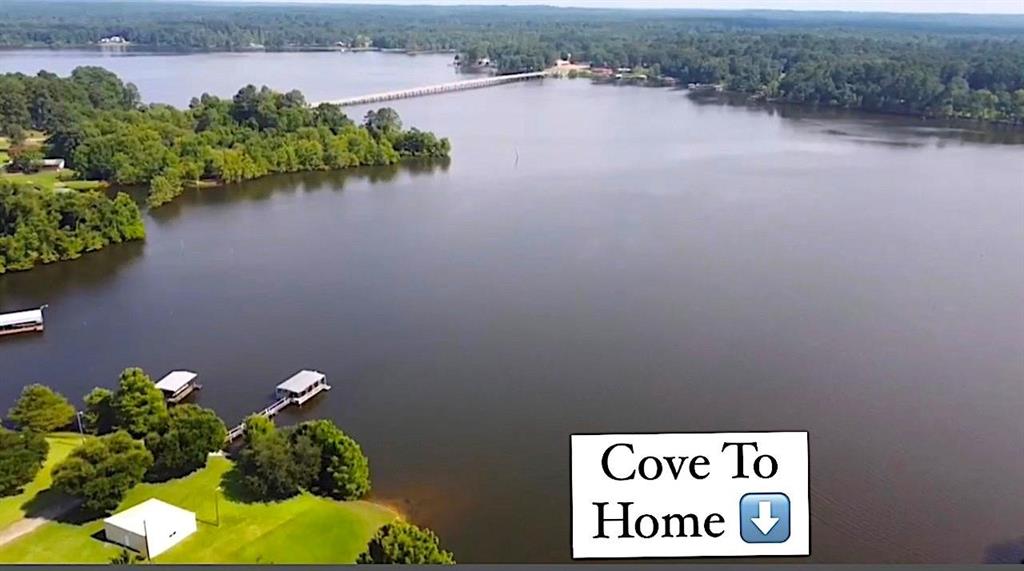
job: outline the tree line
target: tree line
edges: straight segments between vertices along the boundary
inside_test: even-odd
[[[142,239],[146,235],[138,206],[127,194],[119,193],[114,200],[97,191],[88,192],[39,190],[19,186],[0,178],[0,273],[30,269],[36,265],[78,258],[84,253],[100,249],[109,244]]]
[[[90,436],[52,469],[52,488],[80,500],[83,510],[94,516],[104,516],[116,510],[129,490],[143,481],[156,482],[183,477],[205,467],[209,454],[225,447],[226,426],[214,411],[188,403],[168,407],[163,395],[143,369],[129,368],[121,372],[116,389],[95,388],[84,397],[84,407],[80,412],[62,395],[41,384],[27,385],[6,418],[17,430],[0,427],[0,497],[15,495],[37,476],[49,451],[44,434],[79,423],[78,428]],[[242,448],[236,455],[235,466],[250,501],[278,501],[306,492],[338,500],[364,499],[371,489],[369,464],[359,445],[329,420],[311,420],[280,430],[269,419],[255,414],[246,419]],[[451,553],[441,548],[435,534],[403,521],[396,521],[379,529],[359,559],[360,563],[454,563]],[[117,557],[131,561],[129,554]]]
[[[8,7],[5,22],[0,22],[0,45],[83,45],[114,34],[149,48],[233,50],[259,44],[271,50],[330,46],[365,38],[376,47],[412,50],[457,50],[473,61],[487,56],[502,73],[543,70],[561,56],[602,66],[654,69],[683,83],[713,84],[760,99],[928,116],[1024,124],[1024,16],[910,15],[844,13],[585,10],[538,7],[460,7],[268,6],[250,7],[165,5],[158,8],[96,2],[89,10],[59,8],[64,4],[12,2]]]
[[[18,146],[28,129],[46,132],[46,155],[61,158],[82,177],[122,185],[148,185],[148,205],[155,208],[178,197],[187,185],[208,181],[233,183],[270,174],[392,164],[406,158],[446,158],[450,152],[449,140],[415,128],[405,129],[397,112],[389,108],[368,112],[361,125],[350,120],[337,105],[325,104],[309,107],[300,91],[281,93],[249,85],[228,100],[206,94],[193,99],[188,109],[181,110],[165,105],[142,105],[134,85],[99,67],[78,67],[65,78],[43,71],[36,75],[0,74],[0,134],[13,140],[11,169],[29,171],[41,153]],[[110,199],[99,193],[57,192],[24,188],[0,180],[0,272],[30,269],[36,265],[71,259],[113,243],[144,238],[145,232],[137,206],[126,194]]]
[[[29,128],[47,132],[48,154],[62,158],[83,177],[124,185],[149,185],[149,206],[158,206],[178,197],[186,184],[207,180],[231,183],[260,177],[268,174],[393,164],[404,158],[441,158],[449,156],[450,141],[414,128],[405,130],[397,112],[388,108],[370,112],[358,126],[335,105],[323,104],[311,108],[300,91],[280,92],[248,85],[229,100],[206,94],[193,99],[186,111],[163,105],[140,105],[135,87],[102,68],[81,67],[64,79],[42,71],[38,76],[8,74],[0,76],[0,135],[13,136]]]

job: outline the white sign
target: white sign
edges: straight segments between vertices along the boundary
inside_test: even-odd
[[[808,436],[807,432],[767,432],[751,433],[600,434],[572,435],[572,547],[574,559],[615,558],[738,556],[809,556],[809,493]]]

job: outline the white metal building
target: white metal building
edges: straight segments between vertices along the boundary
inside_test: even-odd
[[[294,404],[301,405],[322,391],[332,388],[327,384],[326,376],[322,373],[314,370],[304,370],[297,373],[277,386],[276,391],[278,398],[288,398]]]
[[[183,399],[194,390],[200,388],[196,380],[198,375],[195,372],[181,370],[170,372],[154,385],[163,392],[169,402],[176,403]]]
[[[106,518],[104,522],[104,532],[107,540],[124,546],[152,558],[172,547],[196,531],[197,527],[195,513],[152,498],[135,506]]]
[[[0,314],[0,335],[10,334],[31,331],[42,331],[44,325],[43,308]]]

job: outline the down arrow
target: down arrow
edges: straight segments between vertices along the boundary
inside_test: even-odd
[[[772,530],[779,520],[780,518],[772,517],[770,501],[758,501],[759,511],[758,517],[752,518],[750,519],[765,536]]]

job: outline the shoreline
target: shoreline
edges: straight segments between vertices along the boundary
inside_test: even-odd
[[[1024,122],[1012,122],[1001,120],[988,120],[965,117],[948,117],[899,111],[801,102],[775,98],[765,98],[753,93],[730,90],[713,85],[700,85],[694,88],[682,84],[672,85],[664,85],[635,82],[625,82],[603,80],[591,77],[581,76],[569,80],[586,79],[593,85],[617,87],[635,87],[649,89],[668,89],[684,92],[690,99],[727,105],[753,107],[767,109],[774,107],[782,107],[822,113],[846,113],[893,118],[900,118],[922,122],[939,123],[952,128],[966,129],[970,127],[991,128],[1011,132],[1024,134]]]
[[[55,46],[45,45],[0,46],[0,53],[20,51],[93,51],[104,53],[120,53],[135,52],[139,54],[183,55],[225,53],[308,53],[336,52],[343,53],[380,53],[415,56],[420,55],[449,55],[459,53],[456,49],[425,50],[406,48],[386,48],[376,47],[356,48],[332,46],[290,46],[269,48],[265,47],[207,48],[177,47],[130,43],[128,44],[71,44]]]
[[[563,79],[587,79],[596,85],[611,85],[617,87],[671,88],[691,92],[691,96],[713,99],[717,97],[745,100],[728,102],[770,106],[774,105],[815,110],[831,110],[862,113],[885,116],[913,118],[925,121],[942,121],[966,124],[998,126],[1016,131],[1024,131],[1024,122],[1015,122],[964,117],[948,117],[900,111],[810,103],[763,97],[756,93],[729,90],[720,85],[702,84],[696,89],[688,89],[682,81],[671,76],[661,76],[657,81],[666,80],[677,84],[650,84],[651,80],[627,82],[603,79],[582,71],[578,77],[558,76]],[[85,44],[53,46],[47,45],[0,46],[0,53],[20,51],[78,51],[104,53],[123,53],[134,52],[138,55],[173,55],[275,53],[322,53],[327,52],[350,53],[376,53],[411,56],[424,55],[448,55],[460,53],[456,49],[433,50],[418,50],[407,48],[386,48],[378,47],[352,48],[332,46],[289,46],[277,48],[262,47],[225,49],[211,48],[176,48],[131,43],[110,45]]]

